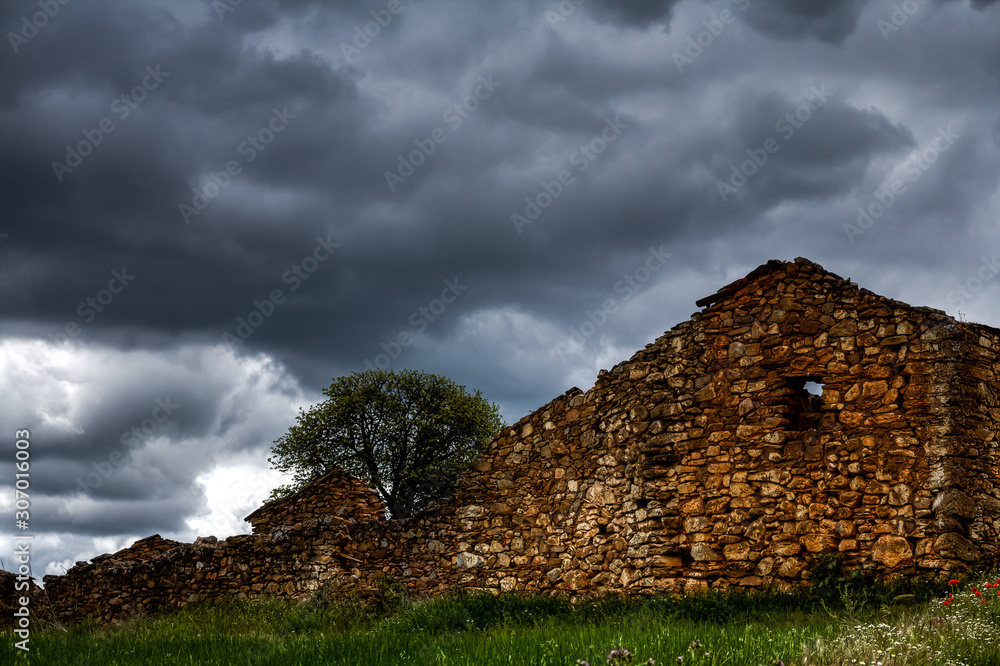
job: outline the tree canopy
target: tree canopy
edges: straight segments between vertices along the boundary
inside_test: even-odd
[[[293,483],[272,491],[272,498],[288,495],[337,466],[368,483],[384,501],[394,518],[407,517],[433,499],[453,491],[458,476],[482,451],[495,434],[505,425],[496,405],[483,398],[478,390],[473,393],[444,376],[413,371],[368,370],[337,378],[323,391],[328,400],[301,411],[294,426],[274,443],[269,461],[275,469],[293,474]]]

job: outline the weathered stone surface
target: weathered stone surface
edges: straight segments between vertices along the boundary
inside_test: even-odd
[[[969,519],[973,517],[975,513],[975,502],[964,492],[955,488],[946,488],[934,498],[933,509],[936,514],[943,517],[953,517],[961,519]]]
[[[609,505],[616,502],[616,497],[613,492],[601,483],[594,483],[586,493],[586,499],[593,504],[598,505]]]
[[[783,578],[791,580],[797,579],[801,575],[805,568],[805,563],[794,557],[784,561],[779,568],[779,575]]]
[[[959,534],[950,533],[940,535],[935,542],[934,546],[937,552],[944,558],[961,560],[965,562],[976,562],[981,557],[981,551],[975,544]]]
[[[464,552],[460,552],[457,557],[456,567],[461,570],[465,569],[469,569],[481,566],[484,564],[484,560],[481,556],[474,553]]]
[[[722,559],[707,543],[695,543],[691,550],[691,555],[694,560],[699,562],[706,561],[717,561]]]
[[[245,518],[253,527],[253,533],[266,533],[273,529],[331,514],[342,516],[350,515],[354,519],[381,521],[386,517],[385,506],[376,493],[359,480],[340,469],[334,469],[296,494],[266,504]]]
[[[904,484],[897,484],[891,488],[888,494],[888,504],[895,506],[902,506],[907,505],[910,501],[912,496],[912,492],[910,488]]]
[[[254,534],[184,544],[153,537],[46,579],[45,595],[33,593],[32,603],[62,622],[90,616],[102,622],[204,599],[282,595],[301,599],[315,593],[374,595],[379,579],[390,574],[413,595],[432,596],[456,588],[575,594],[696,590],[794,584],[820,553],[840,552],[853,567],[872,564],[907,575],[995,564],[1000,547],[1000,474],[998,353],[1000,331],[878,296],[805,260],[770,262],[698,303],[705,309],[599,377],[591,390],[572,389],[499,433],[450,495],[407,520],[389,520],[376,494],[345,472],[333,472],[294,495],[248,515]],[[822,397],[808,394],[806,381],[822,383]]]
[[[802,538],[802,542],[808,552],[819,553],[834,550],[838,542],[836,538],[831,535],[820,534],[806,535]]]
[[[913,554],[912,548],[908,541],[904,538],[892,536],[881,536],[875,543],[872,548],[872,559],[890,568],[896,567],[902,561],[911,558]]]

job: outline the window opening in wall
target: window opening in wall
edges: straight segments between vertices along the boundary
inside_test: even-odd
[[[822,420],[823,390],[823,383],[820,377],[787,377],[788,387],[787,393],[789,410],[787,414],[790,429],[800,431],[813,430],[819,428]]]
[[[816,381],[808,380],[805,381],[803,386],[804,390],[811,394],[815,396],[822,396],[823,392],[823,383]]]

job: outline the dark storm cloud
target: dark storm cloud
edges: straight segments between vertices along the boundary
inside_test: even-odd
[[[69,534],[56,561],[85,550],[87,538],[176,531],[206,503],[204,480],[237,458],[265,467],[266,448],[333,377],[376,364],[441,372],[501,403],[511,421],[575,384],[587,389],[594,377],[694,311],[694,301],[772,258],[808,257],[889,296],[944,308],[949,290],[996,240],[997,108],[997,3],[926,2],[886,35],[877,22],[892,19],[893,2],[679,1],[403,2],[393,15],[383,0],[244,2],[223,13],[202,0],[92,3],[75,0],[26,42],[0,58],[0,195],[6,220],[0,228],[0,360],[3,422],[35,423],[45,473],[35,482],[59,531]],[[894,178],[906,178],[906,192],[860,236],[844,231]],[[609,299],[620,299],[621,310],[580,346],[567,347],[571,332]],[[144,424],[167,396],[181,407],[136,446],[126,447],[121,436]],[[115,125],[70,172],[55,173],[52,165],[95,133],[105,117]],[[670,256],[626,301],[617,286],[643,265],[651,251]],[[33,3],[3,3],[0,10],[2,34],[19,31]],[[983,319],[998,281],[962,305]],[[118,453],[113,474],[85,492],[77,487]],[[957,140],[928,157],[937,132],[950,127]],[[450,283],[455,299],[436,309]],[[71,508],[59,514],[53,504],[72,498]],[[732,21],[713,23],[728,8]],[[679,69],[676,52],[692,59]]]
[[[122,501],[121,514],[151,525],[157,518],[143,515],[142,504],[148,500],[176,498],[178,504],[164,503],[178,510],[162,514],[162,530],[176,530],[182,517],[196,509],[205,497],[196,479],[223,457],[253,452],[258,456],[282,431],[305,396],[272,362],[249,358],[242,361],[220,349],[120,352],[112,349],[90,348],[49,376],[35,376],[0,406],[0,418],[6,423],[18,422],[33,412],[32,440],[38,443],[32,454],[34,469],[45,471],[33,476],[32,487],[38,497],[60,498],[84,508]],[[87,515],[68,520],[63,510],[57,514],[68,521],[63,528],[97,534],[113,525],[89,509]],[[14,363],[4,368],[6,378],[24,377],[29,358],[18,362],[17,350],[7,346],[3,355]],[[56,362],[61,352],[39,349],[30,361],[46,368]],[[0,466],[9,471],[8,460]]]
[[[347,122],[341,134],[354,136],[358,115],[340,118],[338,100],[352,96],[351,83],[305,52],[279,61],[269,53],[245,48],[231,25],[210,23],[190,31],[133,7],[102,6],[109,13],[63,13],[60,36],[71,42],[64,50],[82,49],[94,54],[66,69],[51,48],[22,53],[20,61],[7,61],[8,69],[23,76],[9,80],[8,92],[16,91],[17,107],[7,128],[13,140],[3,142],[3,177],[11,185],[6,209],[11,218],[25,222],[10,237],[22,249],[9,269],[22,277],[5,283],[4,299],[26,318],[51,318],[50,328],[77,319],[78,305],[104,287],[112,270],[123,270],[135,276],[125,293],[97,317],[89,332],[122,326],[126,322],[175,331],[212,317],[196,294],[211,287],[228,302],[236,302],[245,290],[225,295],[224,276],[253,275],[267,281],[260,262],[262,254],[290,263],[309,250],[308,235],[297,236],[278,226],[252,228],[234,240],[227,224],[184,229],[177,205],[192,200],[192,187],[203,187],[206,174],[219,172],[230,159],[249,160],[256,155],[237,153],[249,135],[269,126],[274,111],[301,114],[314,105],[327,107],[320,121],[327,130]],[[254,180],[277,188],[300,177],[301,153],[294,142],[269,147],[267,158],[246,164],[245,185],[252,189]],[[66,148],[87,140],[85,131],[101,139],[91,154],[58,183],[51,162],[66,162]],[[163,71],[163,78],[135,109],[116,104],[117,92],[129,91],[146,77],[146,62]],[[282,212],[306,221],[310,233],[324,229],[318,215],[307,203]],[[96,135],[102,117],[116,124],[112,133]],[[180,311],[163,307],[179,295],[187,305]],[[84,102],[67,109],[56,102],[76,98]],[[108,55],[112,43],[119,50],[115,57]]]
[[[802,2],[794,0],[762,0],[755,3],[753,8],[746,13],[746,19],[751,25],[765,34],[785,39],[799,38],[808,36],[828,43],[841,44],[857,27],[859,16],[866,4],[865,0],[813,0],[809,2]]]
[[[16,236],[25,248],[7,299],[25,319],[46,319],[55,330],[76,317],[78,303],[100,291],[111,271],[125,268],[137,275],[129,289],[84,329],[88,337],[120,340],[124,328],[222,336],[275,288],[288,288],[287,271],[311,253],[318,237],[342,241],[339,254],[321,267],[249,344],[281,347],[295,337],[311,351],[333,342],[350,353],[341,360],[349,366],[365,348],[356,341],[363,331],[389,332],[454,272],[477,284],[462,307],[474,309],[514,298],[540,310],[566,282],[592,288],[607,275],[582,269],[572,257],[593,243],[634,254],[653,241],[674,239],[714,224],[700,213],[721,208],[709,185],[768,134],[790,100],[765,90],[760,103],[738,99],[731,130],[688,116],[678,137],[626,113],[630,129],[528,233],[532,240],[512,236],[508,218],[613,116],[625,96],[664,85],[649,78],[621,76],[629,67],[601,62],[556,34],[529,67],[498,67],[502,87],[397,193],[387,192],[382,173],[441,122],[440,111],[466,90],[434,91],[443,101],[401,114],[389,101],[358,93],[357,85],[377,75],[333,67],[329,59],[307,50],[281,55],[246,44],[245,36],[305,17],[349,35],[351,27],[381,6],[355,2],[331,12],[320,3],[287,3],[239,10],[196,26],[183,25],[162,8],[148,13],[134,7],[61,16],[60,36],[93,54],[61,69],[54,49],[35,49],[41,59],[12,80],[22,109],[5,163],[18,186],[11,200],[13,214],[36,222]],[[859,184],[872,157],[898,148],[905,133],[876,111],[861,111],[839,100],[817,114],[742,192],[758,211],[789,197],[828,198]],[[168,80],[58,188],[51,183],[50,161],[106,111],[99,102],[57,119],[46,92],[111,99],[134,83],[146,60],[167,63]],[[230,190],[182,228],[175,209],[235,157],[242,140],[266,124],[272,109],[287,101],[297,116],[285,135],[231,181]],[[755,7],[759,14],[830,37],[860,9],[858,3],[770,3]],[[593,10],[633,24],[670,16],[675,3],[591,4]],[[497,183],[498,168],[526,167],[523,177]],[[391,54],[394,42],[387,29],[369,49]],[[41,260],[31,252],[45,244],[46,271],[26,269]],[[395,29],[422,18],[408,5]],[[643,143],[659,143],[661,156],[643,154]],[[728,225],[737,213],[721,211],[712,218]],[[47,212],[33,206],[42,191],[50,202]],[[671,220],[661,231],[651,232],[651,220]],[[615,219],[616,234],[606,236],[606,219]],[[132,57],[111,57],[109,43]],[[473,50],[451,38],[452,49]],[[573,296],[556,309],[573,309]]]
[[[733,136],[722,137],[714,167],[718,171],[720,165],[725,165],[716,187],[721,199],[747,203],[752,200],[752,207],[767,209],[782,201],[795,198],[824,200],[847,193],[861,184],[873,159],[888,155],[899,155],[902,150],[914,147],[915,139],[906,128],[894,124],[880,112],[854,108],[837,99],[836,92],[823,84],[809,86],[800,99],[792,101],[772,92],[756,100],[748,99],[738,107],[746,110],[734,121]]]
[[[594,0],[590,5],[596,17],[600,19],[607,19],[627,25],[644,26],[652,23],[663,22],[669,24],[673,9],[680,0]]]
[[[782,39],[796,39],[808,37],[840,46],[858,28],[861,15],[871,4],[865,0],[814,0],[807,2],[792,0],[758,0],[751,11],[747,11],[745,15],[748,23],[764,34]],[[930,0],[911,0],[906,3],[898,3],[889,7],[881,20],[888,22],[908,22],[910,17],[923,9],[923,5],[930,4]],[[972,5],[979,10],[995,4],[997,0],[972,0]],[[964,2],[964,0],[935,0],[940,4],[952,2]]]
[[[120,498],[125,501],[64,501],[60,502],[42,501],[37,504],[36,511],[47,516],[47,528],[53,531],[77,535],[98,536],[109,533],[122,534],[145,534],[184,529],[184,518],[197,508],[197,498],[177,494],[176,485],[170,494],[157,497],[149,497],[148,491],[142,497]]]

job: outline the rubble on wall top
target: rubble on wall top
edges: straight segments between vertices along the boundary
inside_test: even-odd
[[[764,275],[796,265],[810,269],[814,272],[820,272],[831,278],[858,286],[837,275],[826,270],[821,266],[805,258],[799,257],[792,262],[788,262],[780,260],[770,260],[755,269],[742,278],[722,287],[713,294],[696,301],[696,305],[700,307],[707,307],[725,299]]]

